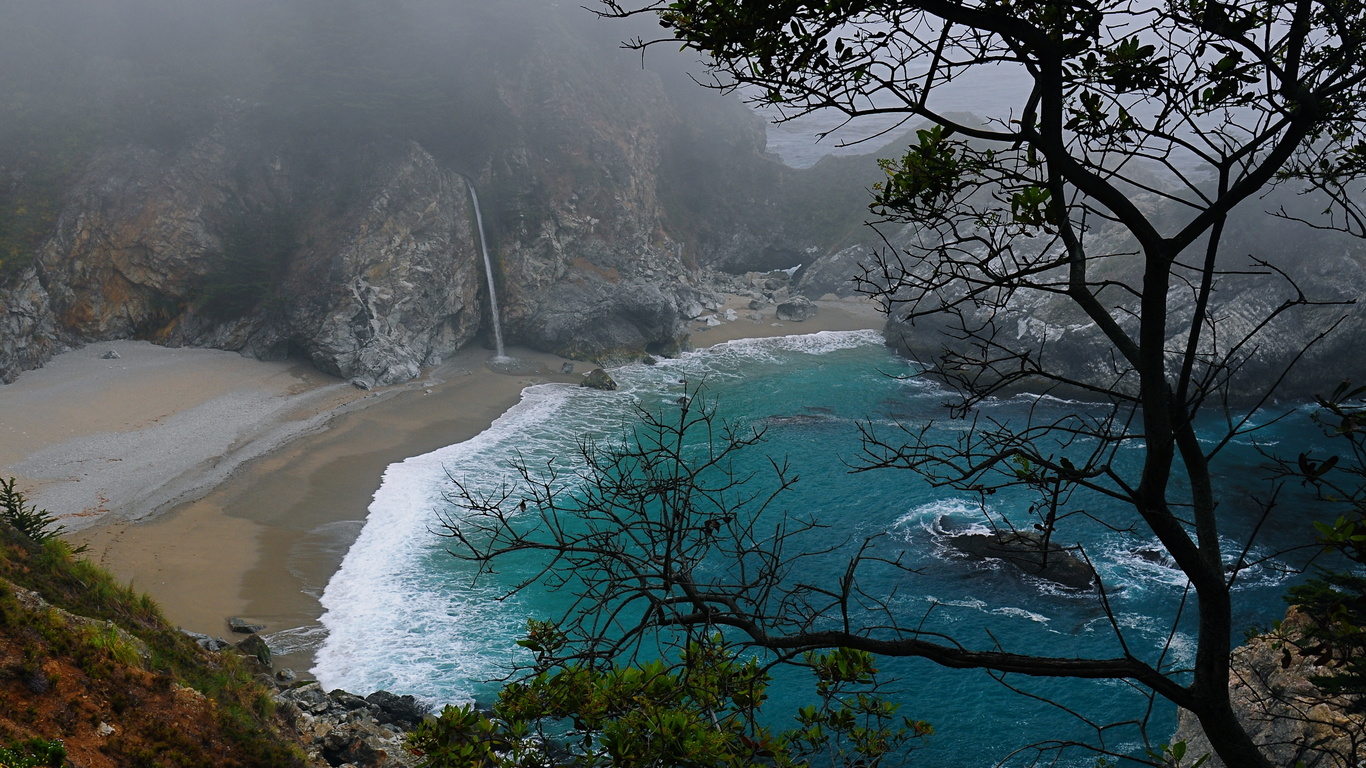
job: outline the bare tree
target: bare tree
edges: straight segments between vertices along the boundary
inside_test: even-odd
[[[1270,261],[1231,261],[1220,247],[1234,208],[1280,183],[1319,194],[1326,210],[1310,225],[1366,234],[1366,222],[1351,193],[1363,170],[1366,136],[1358,117],[1366,105],[1366,6],[1337,0],[1263,0],[1235,5],[1212,0],[1061,2],[1054,0],[798,0],[760,4],[731,0],[627,3],[605,0],[604,16],[657,15],[666,35],[628,45],[681,44],[706,56],[717,88],[740,90],[791,118],[824,109],[847,116],[898,115],[924,126],[874,189],[874,212],[915,229],[908,246],[885,251],[863,281],[907,334],[940,333],[942,349],[917,348],[930,374],[958,389],[955,415],[974,417],[960,442],[940,443],[929,431],[865,429],[864,470],[904,467],[943,485],[985,495],[1011,485],[1039,491],[1039,540],[1046,554],[1070,493],[1096,494],[1132,508],[1190,581],[1199,642],[1191,670],[1176,670],[1131,651],[1116,625],[1122,654],[1102,659],[969,647],[930,632],[858,586],[865,568],[901,567],[869,545],[852,555],[843,578],[824,586],[802,581],[802,562],[821,553],[792,549],[793,534],[817,521],[761,521],[770,496],[790,482],[790,468],[775,464],[773,482],[754,492],[727,468],[726,458],[757,437],[724,427],[702,466],[684,449],[684,433],[719,429],[707,410],[684,407],[677,424],[658,415],[622,449],[585,453],[587,499],[568,504],[555,475],[528,471],[536,527],[504,514],[508,499],[461,499],[476,514],[449,529],[469,556],[488,564],[507,553],[539,548],[554,555],[545,573],[579,594],[583,635],[633,637],[654,627],[730,627],[779,654],[842,646],[1010,675],[1126,679],[1195,714],[1226,765],[1269,766],[1233,711],[1228,693],[1233,589],[1254,542],[1223,551],[1215,470],[1229,442],[1253,428],[1243,414],[1266,402],[1295,356],[1275,375],[1247,378],[1261,339],[1279,324],[1316,322],[1302,347],[1327,337],[1336,318]],[[936,97],[979,70],[1011,73],[1025,83],[1010,114],[982,121],[942,113]],[[985,397],[1027,388],[1085,393],[1104,405],[1059,418],[994,423],[972,411]],[[1270,299],[1258,316],[1233,322],[1218,310],[1216,291],[1240,280]],[[1043,306],[1075,319],[1071,335],[1023,336],[1003,321]],[[1221,414],[1225,427],[1212,441],[1196,429],[1204,413]],[[1142,461],[1130,468],[1116,458],[1127,445],[1141,448]],[[587,534],[558,521],[590,509]],[[620,484],[621,461],[648,479]]]

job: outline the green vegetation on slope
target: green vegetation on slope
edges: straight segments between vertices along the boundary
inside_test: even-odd
[[[37,541],[6,522],[0,524],[0,710],[0,746],[59,739],[75,761],[87,766],[302,766],[300,751],[278,728],[270,691],[255,681],[251,663],[234,653],[208,654],[168,623],[150,597],[118,582],[98,565],[73,557],[69,545],[54,536]],[[27,502],[6,483],[5,518]]]

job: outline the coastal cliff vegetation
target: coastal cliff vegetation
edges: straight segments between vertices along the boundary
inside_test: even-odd
[[[9,766],[78,766],[82,768],[224,766],[304,766],[300,746],[274,717],[273,692],[255,680],[255,670],[242,655],[206,652],[168,622],[148,595],[120,583],[97,565],[75,556],[62,538],[28,524],[44,518],[6,481],[0,525],[0,761]],[[12,523],[17,519],[29,533]]]

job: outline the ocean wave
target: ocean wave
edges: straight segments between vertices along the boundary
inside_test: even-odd
[[[980,504],[966,499],[952,497],[932,501],[915,507],[900,517],[893,523],[892,530],[908,534],[907,528],[913,527],[937,535],[946,534],[945,521],[953,521],[955,532],[970,533],[987,533],[991,530],[980,521],[982,516]]]
[[[690,355],[715,354],[734,350],[748,353],[756,350],[768,352],[773,351],[800,353],[810,355],[822,355],[837,351],[871,345],[882,346],[884,342],[882,332],[875,330],[867,329],[851,331],[825,331],[809,334],[797,334],[777,337],[740,339],[724,342],[709,349],[686,353]]]
[[[480,607],[496,595],[482,594],[472,601],[468,589],[456,595],[426,580],[428,561],[442,549],[431,529],[440,524],[439,514],[452,512],[443,495],[452,479],[476,483],[480,490],[491,491],[519,480],[511,461],[520,455],[524,461],[571,456],[577,440],[586,432],[603,432],[612,420],[572,418],[567,412],[583,396],[577,388],[542,384],[523,391],[521,401],[474,438],[388,466],[370,507],[367,522],[322,595],[322,623],[329,635],[317,655],[313,673],[328,686],[370,691],[388,685],[413,693],[432,690],[437,678],[425,677],[444,665],[470,666],[452,658],[465,655],[448,644],[440,654],[428,631],[445,635],[473,623],[489,624],[488,612]],[[486,648],[470,647],[468,657],[477,659]]]
[[[1097,567],[1108,585],[1127,589],[1144,590],[1156,588],[1172,590],[1186,588],[1191,581],[1155,536],[1137,541],[1130,539],[1109,542],[1103,549]],[[1279,586],[1294,575],[1294,569],[1272,557],[1270,552],[1254,547],[1247,553],[1246,560],[1249,564],[1241,569],[1234,584],[1234,592]],[[1220,537],[1220,547],[1223,552],[1226,572],[1231,572],[1242,550],[1242,545],[1230,538]]]

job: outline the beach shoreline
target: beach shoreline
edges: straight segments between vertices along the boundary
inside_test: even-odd
[[[0,475],[16,475],[39,503],[61,517],[74,544],[89,546],[88,556],[156,599],[172,622],[189,630],[230,639],[226,619],[237,615],[266,626],[263,633],[278,652],[276,663],[306,677],[321,636],[319,596],[363,525],[372,498],[388,465],[475,437],[520,400],[525,387],[549,382],[578,383],[593,365],[526,350],[510,350],[521,362],[514,373],[498,373],[485,366],[489,351],[467,348],[415,381],[364,393],[297,363],[264,363],[213,350],[166,350],[139,342],[114,342],[114,350],[146,367],[123,366],[131,394],[147,387],[150,375],[187,381],[193,391],[119,400],[119,372],[104,373],[102,400],[79,386],[53,387],[52,380],[88,381],[91,361],[110,344],[95,345],[61,356],[48,366],[62,375],[33,371],[0,392],[0,410],[7,401],[31,405],[28,421],[9,424],[11,430],[37,429],[47,407],[65,413],[62,428],[14,442],[0,457]],[[722,308],[739,308],[737,320],[713,326],[692,322],[693,345],[700,348],[738,339],[882,327],[883,317],[871,303],[858,300],[819,301],[817,316],[804,322],[774,322],[771,308],[755,323],[738,296]],[[90,471],[78,478],[51,468],[74,456]],[[226,441],[230,450],[216,461],[194,459]],[[108,451],[121,448],[141,458],[127,463]],[[159,361],[166,353],[189,354],[176,364]],[[561,372],[565,362],[574,362],[574,373]]]

